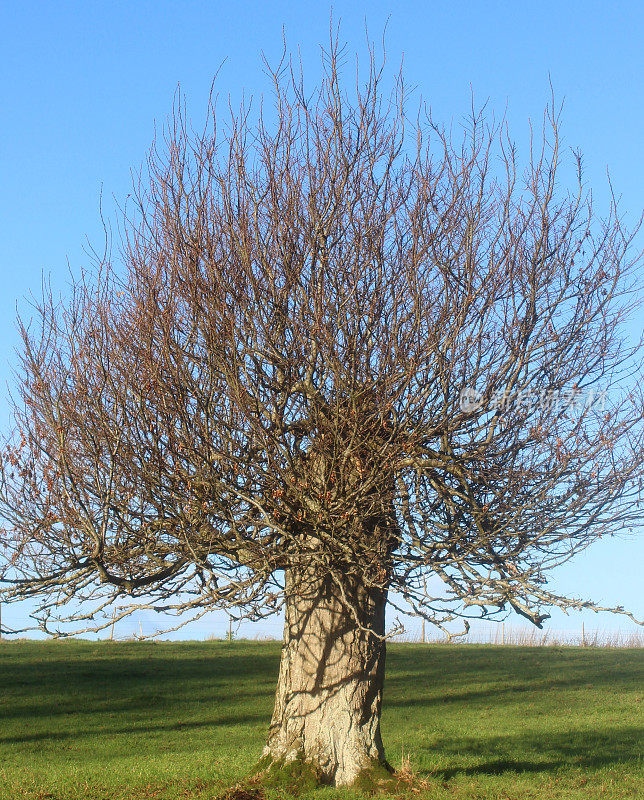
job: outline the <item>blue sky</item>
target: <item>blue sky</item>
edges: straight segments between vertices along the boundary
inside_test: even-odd
[[[262,72],[261,51],[272,61],[281,53],[283,25],[290,48],[300,47],[306,75],[314,82],[319,70],[319,44],[327,42],[331,4],[300,2],[48,2],[30,2],[0,5],[0,83],[2,87],[0,157],[0,383],[11,385],[16,343],[15,314],[17,305],[28,316],[27,295],[39,292],[43,273],[64,294],[70,275],[87,263],[86,243],[102,246],[99,197],[109,218],[114,212],[113,196],[122,201],[130,189],[130,171],[140,165],[157,127],[163,124],[180,84],[193,120],[202,122],[213,75],[221,65],[216,87],[222,100],[240,101],[242,90],[257,97],[270,89]],[[563,144],[583,151],[586,179],[600,211],[608,201],[607,168],[627,218],[635,219],[644,208],[644,8],[638,2],[416,2],[334,2],[332,11],[351,52],[365,53],[365,20],[371,35],[378,38],[387,22],[386,42],[392,73],[403,57],[406,79],[425,98],[437,120],[458,122],[469,110],[471,96],[506,116],[519,147],[528,142],[528,120],[540,121],[552,84],[558,98],[564,100]],[[644,549],[641,535],[603,541],[556,576],[556,587],[609,604],[623,603],[644,615],[641,578]],[[628,628],[625,622],[605,616],[554,616],[552,627],[579,629],[582,623],[600,629]],[[195,636],[222,632],[227,622],[218,614],[188,632]],[[0,400],[0,425],[4,431],[10,421],[3,391]],[[642,319],[633,321],[634,330],[642,331]]]

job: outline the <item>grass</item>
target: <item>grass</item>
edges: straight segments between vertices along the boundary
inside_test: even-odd
[[[221,796],[226,788],[243,779],[260,756],[270,715],[279,658],[278,642],[19,642],[0,643],[0,798],[10,800],[204,800]],[[644,682],[644,650],[617,649],[398,644],[389,646],[382,730],[390,762],[410,778],[387,795],[452,800],[541,800],[644,798],[644,766],[641,755]],[[305,791],[302,796],[320,798],[356,797],[356,792],[319,789]],[[267,789],[268,798],[283,796],[278,789]]]

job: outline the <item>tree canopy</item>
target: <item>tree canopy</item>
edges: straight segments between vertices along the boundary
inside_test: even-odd
[[[273,71],[275,107],[255,124],[247,107],[231,115],[221,133],[213,104],[207,128],[194,134],[179,103],[163,140],[152,150],[125,222],[121,252],[75,282],[72,299],[43,298],[36,325],[23,326],[22,379],[15,402],[16,431],[4,450],[1,500],[8,594],[44,597],[42,624],[65,598],[110,599],[145,595],[145,604],[195,612],[235,603],[254,617],[279,607],[280,572],[297,563],[314,564],[341,585],[346,574],[388,589],[434,622],[505,611],[509,606],[539,625],[549,604],[575,608],[580,602],[553,595],[546,587],[547,572],[596,540],[641,521],[642,394],[635,379],[642,352],[625,341],[623,322],[635,305],[633,235],[624,230],[615,202],[604,220],[596,217],[575,156],[574,191],[560,189],[559,114],[551,105],[528,167],[521,172],[508,132],[475,113],[457,138],[425,116],[410,117],[401,75],[389,95],[382,92],[384,66],[373,55],[366,82],[348,90],[341,81],[337,44],[325,56],[323,82],[311,95],[286,59]],[[445,592],[427,593],[427,577],[440,576]]]

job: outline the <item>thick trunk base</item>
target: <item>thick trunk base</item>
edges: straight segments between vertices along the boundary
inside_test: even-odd
[[[274,712],[264,756],[283,764],[299,760],[307,762],[317,771],[322,782],[338,786],[352,784],[362,771],[378,763],[386,766],[380,731],[380,722],[385,653],[384,632],[384,613],[386,594],[382,589],[363,589],[358,582],[344,581],[341,589],[329,578],[320,579],[302,570],[286,575],[286,608],[285,633]]]

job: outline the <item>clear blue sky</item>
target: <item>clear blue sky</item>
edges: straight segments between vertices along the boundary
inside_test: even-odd
[[[216,86],[222,98],[240,99],[242,90],[257,96],[268,89],[259,54],[275,59],[280,53],[284,25],[290,47],[300,46],[307,75],[314,81],[319,71],[319,43],[327,42],[331,4],[323,2],[151,2],[38,2],[0,3],[0,83],[2,87],[0,157],[0,382],[10,384],[14,360],[16,304],[26,311],[25,296],[38,290],[44,272],[63,293],[68,282],[67,263],[75,273],[88,261],[83,249],[86,239],[100,247],[99,196],[102,188],[108,216],[114,208],[110,197],[125,198],[130,186],[130,168],[140,165],[158,124],[164,121],[180,83],[193,118],[201,123],[214,71],[223,63]],[[507,108],[510,127],[519,145],[527,139],[529,118],[539,121],[550,94],[549,78],[559,98],[565,100],[563,142],[583,150],[587,181],[601,210],[607,204],[607,167],[627,216],[634,219],[644,207],[644,6],[637,2],[437,2],[417,0],[397,3],[334,2],[332,10],[351,51],[364,52],[366,19],[371,35],[378,38],[387,19],[387,46],[392,72],[403,56],[407,81],[417,86],[439,121],[458,121],[468,110],[471,95],[502,113]],[[644,615],[641,580],[644,551],[641,536],[603,542],[557,575],[557,587],[610,604],[622,602]],[[627,628],[626,622],[603,616],[565,618],[556,615],[552,627],[579,627]],[[190,632],[196,636],[223,631],[223,617],[215,616]],[[0,426],[9,424],[6,403],[0,399]],[[642,319],[633,322],[641,331]]]

